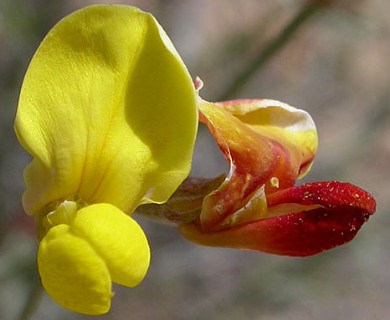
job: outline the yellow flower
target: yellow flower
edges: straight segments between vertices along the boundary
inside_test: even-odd
[[[43,286],[58,303],[69,309],[86,314],[99,314],[107,312],[111,306],[111,281],[130,287],[137,285],[144,277],[149,265],[149,248],[144,232],[129,215],[140,204],[165,202],[189,173],[197,125],[196,94],[189,74],[171,42],[154,17],[135,8],[116,5],[96,5],[79,10],[59,22],[49,33],[35,53],[24,79],[15,124],[17,138],[34,159],[25,170],[26,191],[23,197],[23,204],[27,213],[36,217],[39,237],[38,264]]]

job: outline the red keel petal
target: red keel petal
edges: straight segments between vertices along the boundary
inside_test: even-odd
[[[288,188],[274,193],[267,196],[267,202],[269,207],[281,204],[290,203],[295,203],[305,205],[319,205],[330,209],[334,208],[339,210],[343,208],[356,210],[365,211],[371,214],[374,213],[376,205],[374,198],[370,194],[356,186],[348,183],[343,183],[335,181],[331,181],[329,182],[324,182],[308,183],[298,187]]]
[[[189,240],[204,245],[256,250],[280,255],[299,256],[309,256],[345,243],[353,239],[362,225],[375,210],[375,201],[372,196],[360,188],[346,183],[327,182],[323,183],[306,184],[300,187],[283,190],[272,195],[270,201],[274,204],[296,203],[308,205],[322,205],[318,208],[296,213],[289,213],[256,221],[215,232],[204,232],[194,223],[180,226],[180,231]]]

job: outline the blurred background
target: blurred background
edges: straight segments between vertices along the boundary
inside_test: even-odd
[[[149,273],[141,285],[133,289],[117,287],[110,313],[95,319],[184,319],[188,320],[203,319],[265,319],[274,320],[289,319],[347,319],[364,320],[388,319],[390,314],[390,231],[390,186],[390,18],[390,3],[386,0],[316,1],[324,6],[302,25],[286,45],[261,68],[256,69],[250,79],[234,92],[229,88],[242,71],[251,67],[251,62],[283,29],[308,1],[214,0],[147,0],[143,1],[114,1],[135,6],[153,13],[169,35],[193,76],[200,76],[206,84],[201,94],[206,100],[215,101],[229,94],[233,98],[273,98],[307,110],[316,121],[320,138],[319,151],[312,170],[304,181],[342,180],[361,186],[376,197],[378,205],[377,212],[348,245],[308,258],[287,258],[252,252],[202,247],[186,242],[174,228],[139,219],[149,237],[153,257]],[[36,269],[35,260],[37,246],[32,218],[25,216],[21,204],[23,189],[22,171],[30,158],[18,144],[13,131],[13,121],[23,75],[33,54],[43,37],[58,20],[77,9],[101,1],[51,0],[1,0],[0,8],[0,319],[23,319],[22,310],[27,305],[36,308],[29,319],[93,319],[62,309],[43,292],[35,294]],[[200,129],[192,174],[211,177],[227,170],[227,166],[206,131]]]

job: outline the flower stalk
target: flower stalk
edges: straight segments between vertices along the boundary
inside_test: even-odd
[[[316,13],[320,11],[323,6],[318,4],[306,4],[293,18],[269,44],[252,60],[238,73],[220,96],[218,100],[221,101],[227,100],[233,98],[246,83],[263,67],[268,63],[270,59],[276,55],[293,37],[300,28],[313,17]]]

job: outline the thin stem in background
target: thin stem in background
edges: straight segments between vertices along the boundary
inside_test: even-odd
[[[30,291],[23,307],[23,309],[17,319],[20,320],[26,320],[30,319],[37,308],[41,297],[43,292],[41,284],[39,280],[39,275],[35,274],[33,279],[32,279]]]
[[[252,61],[242,70],[227,89],[222,94],[218,100],[227,100],[233,97],[250,79],[256,72],[268,62],[270,58],[276,54],[292,37],[295,32],[318,11],[323,6],[319,5],[306,5],[298,13],[286,26],[274,40]]]

